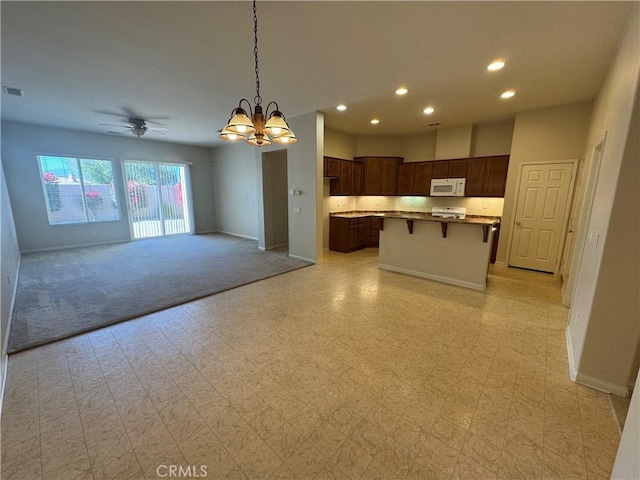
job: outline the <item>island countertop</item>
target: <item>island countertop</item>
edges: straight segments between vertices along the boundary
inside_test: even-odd
[[[446,218],[434,216],[430,213],[426,212],[394,211],[350,211],[348,212],[334,212],[329,214],[332,216],[346,218],[358,218],[372,216],[384,218],[394,218],[407,220],[446,223],[473,224],[477,225],[490,226],[500,223],[501,218],[496,216],[487,216],[471,215],[467,214],[464,219],[458,218]]]

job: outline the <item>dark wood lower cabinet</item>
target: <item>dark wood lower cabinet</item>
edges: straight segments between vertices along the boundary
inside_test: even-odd
[[[353,251],[371,246],[378,246],[379,242],[380,219],[367,216],[351,218],[330,216],[330,250],[344,253],[348,253]]]
[[[379,247],[379,239],[382,220],[380,217],[370,217],[369,240],[369,246],[374,247]]]

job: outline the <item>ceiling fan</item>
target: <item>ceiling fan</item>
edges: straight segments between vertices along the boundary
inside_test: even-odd
[[[108,132],[110,133],[121,134],[128,130],[133,134],[139,138],[146,134],[148,132],[156,133],[164,135],[168,128],[163,126],[155,125],[157,126],[149,126],[144,119],[136,118],[129,118],[124,122],[129,125],[122,125],[108,124],[102,123],[98,125],[105,126],[122,128],[125,129],[121,132]]]

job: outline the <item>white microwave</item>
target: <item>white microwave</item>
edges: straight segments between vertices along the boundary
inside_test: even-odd
[[[465,188],[466,178],[452,178],[450,179],[431,179],[430,195],[433,196],[465,196]]]

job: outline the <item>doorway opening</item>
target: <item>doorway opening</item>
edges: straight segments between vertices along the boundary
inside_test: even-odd
[[[186,165],[144,161],[134,161],[126,160],[124,164],[124,173],[127,195],[127,205],[133,239],[139,239],[192,233],[192,218],[189,199],[187,194],[190,190],[188,171]]]
[[[288,206],[287,150],[280,150],[262,154],[263,212],[264,238],[264,250],[287,250],[289,245]]]

